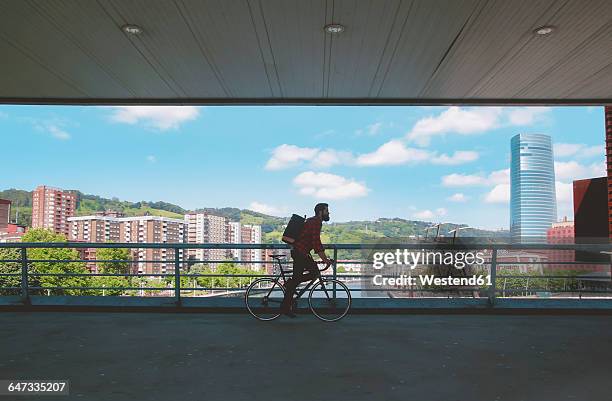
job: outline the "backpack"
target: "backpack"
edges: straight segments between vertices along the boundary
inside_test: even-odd
[[[299,237],[303,229],[306,218],[295,214],[293,214],[288,223],[283,233],[282,237],[282,241],[288,244],[293,244]]]

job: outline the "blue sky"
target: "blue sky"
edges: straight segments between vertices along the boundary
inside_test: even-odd
[[[485,107],[251,106],[185,107],[177,106],[98,107],[91,106],[0,106],[0,120],[4,165],[0,177],[0,187],[30,190],[42,184],[130,201],[163,200],[188,208],[229,206],[252,209],[276,215],[310,214],[315,203],[322,201],[330,202],[332,219],[339,221],[393,217],[439,222],[465,223],[475,227],[496,229],[508,227],[508,192],[509,144],[511,136],[523,132],[551,134],[555,146],[555,153],[559,218],[566,214],[572,219],[571,180],[605,175],[603,107]]]

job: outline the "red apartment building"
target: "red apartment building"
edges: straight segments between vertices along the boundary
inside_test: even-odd
[[[121,222],[119,229],[120,242],[133,243],[185,243],[184,220],[155,216],[141,216],[139,217],[128,217],[116,219]],[[166,274],[174,271],[175,250],[162,248],[137,248],[132,250],[134,262],[134,272],[149,274]],[[183,261],[183,250],[178,250],[180,260]],[[182,261],[179,266],[182,267]]]
[[[70,234],[70,224],[67,218],[74,217],[76,208],[77,196],[75,193],[55,188],[44,186],[39,186],[33,191],[32,200],[32,227],[37,228],[39,227],[51,230],[57,233],[63,234],[68,238]]]
[[[110,242],[133,243],[184,243],[184,220],[153,216],[127,217],[113,217],[119,214],[107,214],[69,218],[71,226],[69,240],[74,241],[98,243]],[[155,248],[131,248],[133,264],[132,269],[133,273],[156,274],[164,274],[174,272],[174,249]],[[84,251],[84,259],[95,259],[96,248],[89,248]],[[92,272],[96,270],[95,264],[91,262],[88,266]],[[179,250],[179,258],[183,259],[183,251]]]
[[[9,220],[11,201],[2,199],[0,199],[0,233],[2,233],[7,232]]]

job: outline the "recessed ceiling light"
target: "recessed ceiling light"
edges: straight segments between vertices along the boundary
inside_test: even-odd
[[[329,24],[324,27],[325,32],[332,34],[338,34],[344,31],[345,29],[345,27],[343,25],[339,24]]]
[[[142,33],[142,28],[136,25],[130,24],[125,24],[127,25],[123,25],[121,28],[125,33],[133,35],[138,35]]]
[[[544,36],[551,34],[554,30],[555,28],[552,26],[543,26],[534,30],[535,35]]]

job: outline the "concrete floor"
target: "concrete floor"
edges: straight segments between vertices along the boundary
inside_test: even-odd
[[[610,376],[612,369],[612,316],[422,315],[351,315],[337,323],[324,323],[307,314],[294,319],[282,318],[272,322],[258,322],[246,314],[31,312],[0,312],[0,379],[71,379],[71,396],[13,397],[18,400],[183,400],[366,400],[557,401],[561,400],[594,401],[612,399]]]

